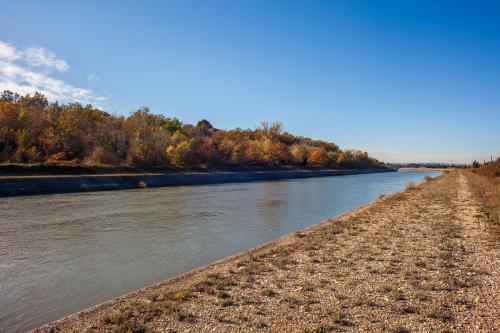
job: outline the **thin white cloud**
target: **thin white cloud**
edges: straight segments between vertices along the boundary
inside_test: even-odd
[[[41,47],[28,47],[24,52],[24,59],[29,65],[37,67],[55,68],[57,70],[61,72],[65,72],[69,69],[69,65],[63,60],[58,58],[51,52]]]
[[[23,50],[20,50],[4,42],[0,41],[0,92],[4,90],[9,90],[21,94],[33,94],[36,92],[41,92],[51,101],[71,102],[75,101],[83,103],[88,103],[97,104],[107,98],[95,94],[92,90],[83,88],[76,87],[60,79],[54,78],[51,74],[52,71],[65,72],[69,69],[69,65],[64,60],[57,58],[55,54],[41,47],[30,47]]]
[[[87,74],[87,80],[90,81],[97,82],[101,80],[100,77],[93,74],[89,74],[88,76]]]
[[[0,87],[22,94],[32,93],[36,91],[43,92],[50,100],[73,100],[87,102],[96,97],[91,90],[82,88],[75,87],[61,80],[55,79],[44,73],[36,72],[11,63],[0,61]]]
[[[9,61],[13,61],[18,59],[21,58],[21,53],[16,50],[15,48],[4,42],[0,41],[0,59],[1,59]]]

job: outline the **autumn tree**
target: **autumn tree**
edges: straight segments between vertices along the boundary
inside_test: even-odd
[[[292,146],[290,150],[293,160],[294,163],[299,165],[303,165],[307,163],[308,157],[308,152],[307,148],[303,145],[299,144],[296,144]]]
[[[314,148],[309,151],[307,160],[308,164],[318,166],[326,166],[328,161],[328,157],[325,149],[323,148]]]

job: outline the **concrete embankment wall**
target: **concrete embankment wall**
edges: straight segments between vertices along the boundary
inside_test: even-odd
[[[225,183],[264,181],[300,178],[334,176],[341,175],[396,171],[392,169],[364,169],[360,170],[323,170],[281,171],[243,172],[184,173],[129,175],[99,175],[77,176],[51,176],[29,177],[10,177],[0,178],[0,197],[79,192],[104,191],[130,189],[160,187]]]

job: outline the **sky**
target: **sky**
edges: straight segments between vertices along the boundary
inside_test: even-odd
[[[280,1],[274,0],[188,1],[0,1],[2,12],[0,23],[0,90],[8,89],[23,94],[41,91],[52,101],[92,103],[112,113],[126,115],[145,105],[153,111],[192,124],[205,117],[217,128],[254,128],[264,120],[282,122],[286,130],[295,134],[334,142],[342,147],[364,150],[385,162],[468,162],[500,156],[500,1]]]

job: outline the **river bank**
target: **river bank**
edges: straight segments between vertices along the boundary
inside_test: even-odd
[[[155,331],[172,332],[195,331],[233,332],[238,331],[308,332],[349,331],[426,331],[430,330],[493,331],[499,325],[500,261],[498,238],[481,204],[481,199],[470,187],[470,175],[464,171],[452,171],[418,186],[414,186],[338,217],[161,283],[86,310],[35,330],[39,332],[126,331]]]
[[[246,182],[305,178],[312,177],[321,177],[386,172],[396,171],[395,169],[382,168],[378,169],[319,170],[260,171],[224,172],[191,172],[169,173],[123,174],[101,175],[86,175],[10,176],[0,177],[0,197],[63,193],[104,191],[175,186]]]

